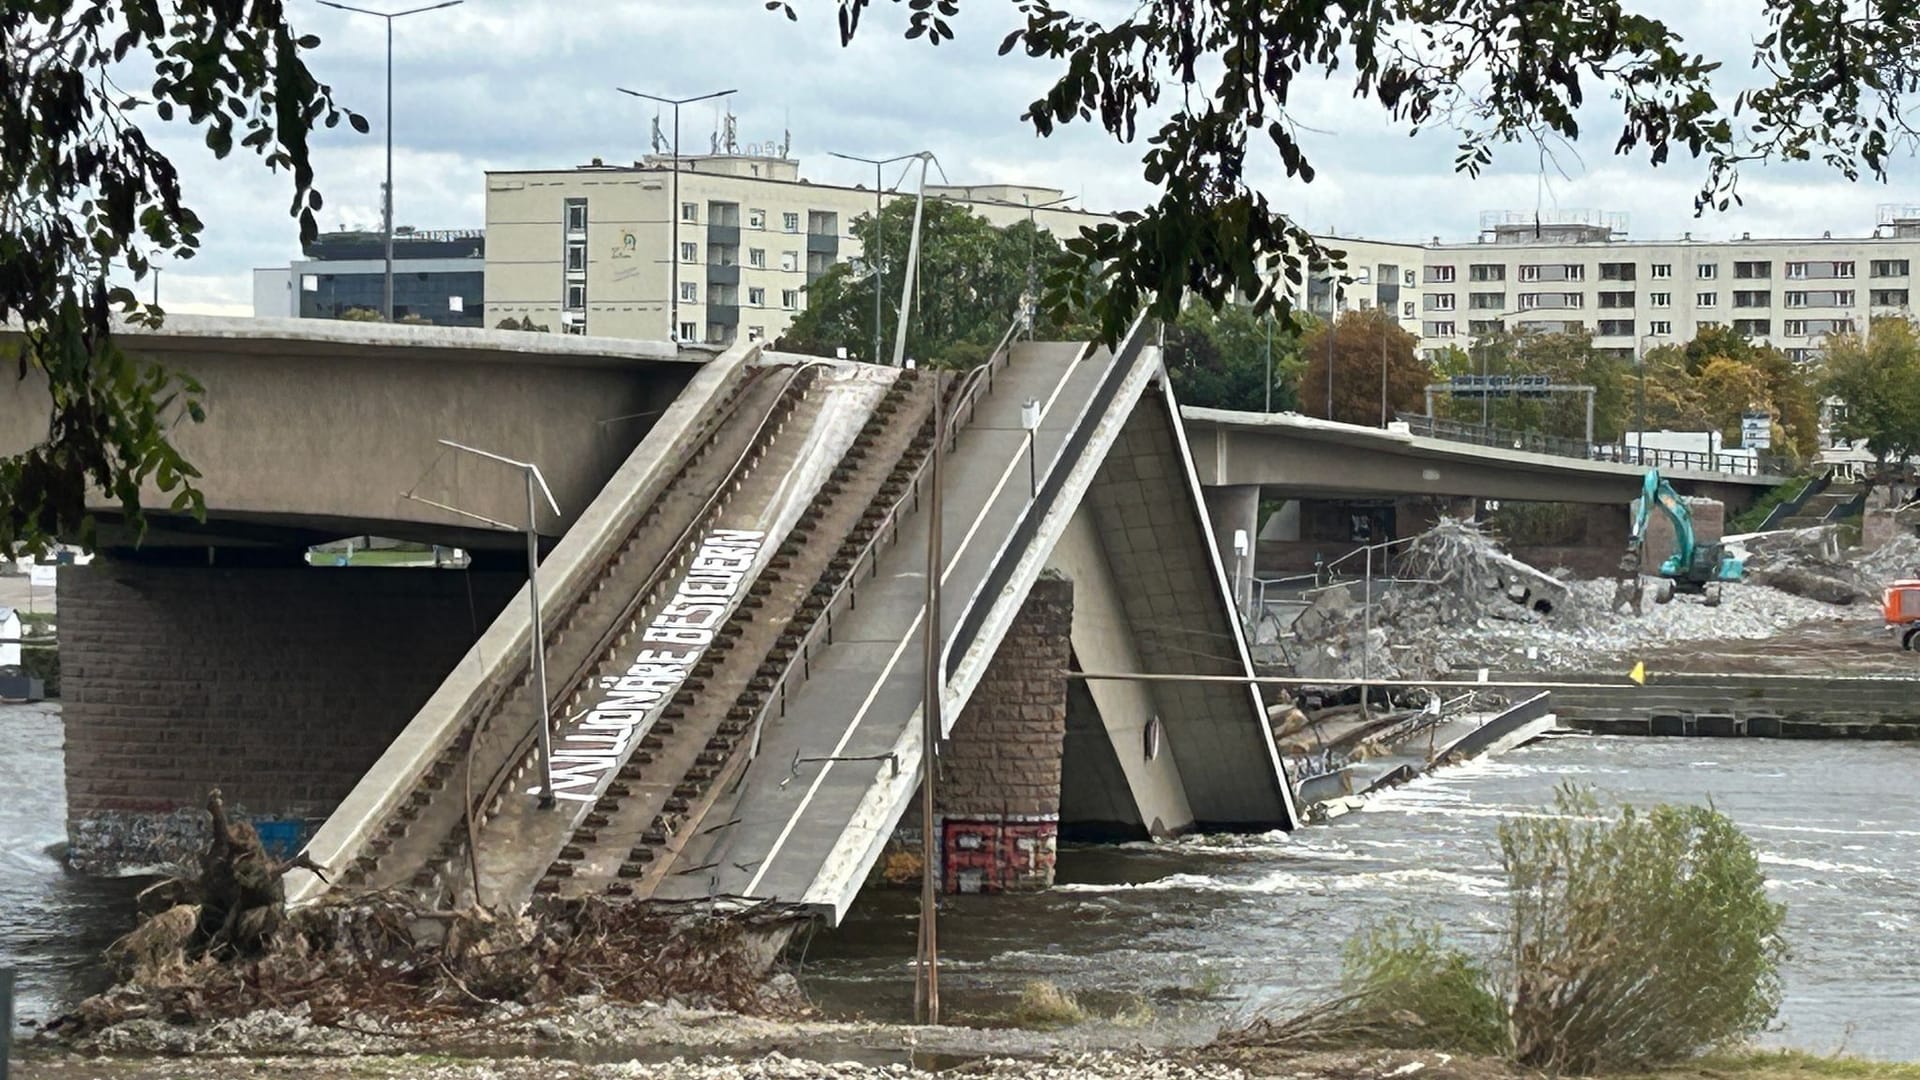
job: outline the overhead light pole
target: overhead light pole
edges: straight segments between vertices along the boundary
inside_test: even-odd
[[[1073,200],[1077,196],[1069,195],[1037,204],[1031,203],[1029,195],[1023,193],[1022,201],[1028,212],[1030,230],[1028,239],[1027,292],[1029,308],[1025,313],[1030,341],[1034,339],[1037,319],[1037,284],[1035,268],[1035,243],[1037,235],[1036,210],[1055,207]]]
[[[882,172],[884,166],[913,158],[912,154],[876,159],[829,151],[830,156],[871,165],[875,167],[875,231],[874,251],[865,253],[875,282],[874,297],[874,342],[870,362],[879,363],[883,347],[882,316],[882,301],[884,286],[882,263],[884,231],[883,213],[884,186]]]
[[[908,156],[918,159],[921,166],[906,268],[903,277],[902,296],[891,364],[897,368],[903,365],[912,298],[917,272],[923,216],[926,179],[929,165],[939,168],[935,155],[926,150]],[[943,181],[946,176],[941,168]]]
[[[382,18],[386,24],[386,72],[385,179],[383,198],[384,276],[382,315],[387,323],[394,322],[393,303],[394,216],[393,211],[393,90],[393,23],[396,19],[459,5],[465,0],[446,0],[442,2],[395,12],[383,12],[351,6],[330,0],[317,0],[324,6],[348,12]]]
[[[736,93],[735,88],[682,98],[668,98],[616,86],[618,92],[670,106],[673,112],[672,173],[669,215],[671,224],[669,260],[670,273],[668,310],[669,314],[669,340],[678,342],[679,338],[678,306],[680,299],[678,266],[680,262],[678,235],[681,211],[678,195],[678,179],[681,169],[681,157],[679,153],[679,110],[682,105],[718,98]]]

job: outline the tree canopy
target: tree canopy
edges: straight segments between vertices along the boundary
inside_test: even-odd
[[[1648,352],[1648,426],[1719,430],[1729,446],[1739,444],[1742,413],[1752,410],[1769,412],[1775,419],[1773,450],[1801,460],[1810,459],[1819,449],[1819,371],[1793,362],[1781,349],[1754,341],[1728,327],[1704,327],[1688,343],[1657,348]]]
[[[335,106],[330,90],[312,77],[302,56],[320,43],[293,31],[281,0],[12,0],[0,6],[0,237],[0,321],[19,324],[0,351],[23,383],[43,383],[51,405],[46,438],[23,453],[0,459],[0,553],[21,542],[36,547],[54,532],[88,537],[87,487],[102,488],[138,523],[143,483],[170,494],[173,510],[199,510],[194,470],[173,448],[166,433],[176,423],[201,417],[197,386],[123,352],[113,340],[118,320],[157,321],[162,313],[108,282],[114,270],[142,280],[154,255],[186,259],[197,249],[202,221],[187,204],[174,162],[150,143],[142,124],[178,120],[202,130],[207,148],[219,158],[244,149],[286,175],[303,242],[315,236],[319,197],[307,144],[312,129],[345,121],[364,133],[366,121]]]
[[[1035,282],[1048,263],[1061,257],[1061,244],[1048,232],[1023,220],[1001,228],[954,202],[928,198],[924,206],[917,280],[908,326],[906,355],[925,363],[965,367],[984,359],[1019,313],[1032,267]],[[805,288],[806,307],[779,339],[780,348],[829,356],[843,346],[850,357],[871,362],[890,362],[898,320],[903,267],[907,267],[915,200],[899,197],[885,206],[878,220],[864,213],[849,225],[864,254],[857,262],[844,261],[834,264]],[[881,353],[874,357],[874,304],[876,287],[881,291]],[[1066,329],[1043,314],[1038,331],[1044,335]],[[877,260],[881,275],[871,272]]]
[[[1298,410],[1298,386],[1302,365],[1297,332],[1286,322],[1270,316],[1255,316],[1248,305],[1230,304],[1215,312],[1201,304],[1190,305],[1176,322],[1166,327],[1165,358],[1174,391],[1181,404],[1254,412]]]
[[[1678,152],[1702,163],[1696,212],[1735,203],[1740,166],[1758,160],[1820,160],[1852,179],[1864,173],[1884,180],[1893,146],[1914,136],[1905,98],[1920,79],[1920,8],[1905,3],[1868,8],[1830,0],[1755,0],[1770,30],[1739,56],[1692,53],[1672,26],[1646,12],[1652,0],[1379,0],[1331,4],[1306,0],[1154,0],[1117,6],[1118,18],[1102,21],[1071,0],[1012,0],[1018,21],[999,46],[1045,63],[1052,78],[1022,117],[1043,138],[1064,125],[1096,122],[1113,138],[1130,144],[1160,115],[1142,158],[1144,178],[1160,191],[1154,203],[1067,241],[1074,257],[1048,277],[1050,304],[1094,278],[1105,284],[1094,308],[1106,339],[1116,341],[1142,307],[1166,323],[1177,318],[1189,293],[1216,308],[1239,295],[1286,303],[1282,282],[1297,286],[1318,248],[1299,222],[1277,210],[1249,179],[1250,158],[1266,143],[1288,177],[1310,183],[1316,176],[1293,110],[1300,83],[1341,82],[1407,132],[1457,132],[1456,170],[1476,175],[1506,143],[1546,144],[1580,137],[1582,108],[1611,101],[1614,152],[1661,166]],[[955,35],[963,0],[837,0],[839,39],[848,44],[876,10],[899,12],[904,35],[936,46]],[[1755,69],[1757,84],[1732,94],[1713,82],[1721,68]],[[798,18],[790,0],[766,0],[767,8]],[[986,0],[966,0],[969,14],[988,7]]]
[[[1825,390],[1845,403],[1835,423],[1835,434],[1842,438],[1862,440],[1882,464],[1920,453],[1920,334],[1910,320],[1894,317],[1874,318],[1865,343],[1855,334],[1828,340]]]
[[[1306,367],[1299,387],[1304,414],[1375,427],[1398,412],[1420,409],[1433,371],[1416,351],[1417,339],[1398,324],[1388,309],[1377,307],[1364,311],[1350,311],[1329,322],[1318,323],[1307,330],[1299,346]]]

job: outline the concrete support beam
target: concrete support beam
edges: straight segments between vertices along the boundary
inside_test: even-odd
[[[1097,831],[1128,831],[1158,837],[1176,835],[1192,827],[1194,817],[1174,756],[1163,749],[1150,759],[1144,752],[1149,728],[1158,718],[1160,709],[1152,687],[1144,683],[1101,681],[1084,684],[1090,716],[1079,712],[1069,721],[1068,757],[1079,751],[1089,756],[1065,763],[1070,777],[1097,780],[1103,788],[1119,782],[1115,790],[1092,790],[1074,783],[1063,792],[1062,821],[1067,826],[1085,825]],[[1074,659],[1083,670],[1150,671],[1141,654],[1119,585],[1102,544],[1093,509],[1083,506],[1073,517],[1049,559],[1048,568],[1073,581],[1075,597],[1071,638]]]
[[[1255,561],[1254,548],[1258,534],[1261,489],[1258,485],[1245,484],[1203,488],[1203,494],[1211,528],[1232,592],[1236,611],[1244,615],[1251,605]],[[1236,551],[1236,533],[1244,533],[1246,550],[1244,555]]]

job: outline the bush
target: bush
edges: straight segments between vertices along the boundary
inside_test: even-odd
[[[1629,808],[1608,815],[1590,792],[1562,788],[1550,814],[1508,822],[1498,833],[1511,910],[1500,953],[1487,964],[1444,944],[1437,932],[1395,922],[1366,928],[1345,947],[1342,996],[1284,1019],[1264,1018],[1222,1040],[1225,1045],[1320,1049],[1432,1049],[1467,1054],[1509,1054],[1520,1065],[1556,1074],[1652,1069],[1730,1046],[1762,1030],[1778,1009],[1783,908],[1767,899],[1758,860],[1748,840],[1727,817],[1708,807],[1659,806],[1643,814]]]
[[[1764,878],[1749,841],[1727,817],[1708,807],[1659,806],[1642,815],[1629,807],[1610,820],[1590,793],[1564,787],[1557,797],[1555,815],[1511,821],[1500,828],[1501,859],[1508,878],[1510,909],[1505,958],[1516,1061],[1553,1072],[1590,1072],[1658,1066],[1723,1047],[1759,1032],[1778,1010],[1780,989],[1777,967],[1785,952],[1779,933],[1785,909],[1766,898]]]

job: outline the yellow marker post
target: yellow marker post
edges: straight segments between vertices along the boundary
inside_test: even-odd
[[[1638,661],[1628,673],[1628,677],[1635,683],[1644,687],[1646,679],[1646,673],[1645,666],[1643,661]]]

